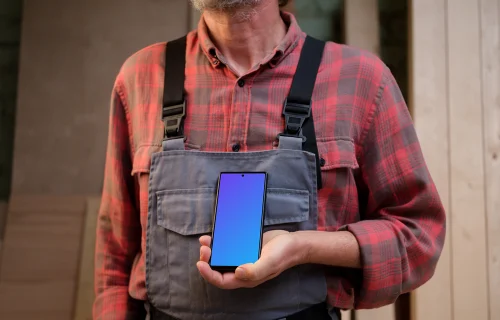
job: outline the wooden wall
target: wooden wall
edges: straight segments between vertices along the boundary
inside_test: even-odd
[[[154,43],[173,39],[184,34],[188,28],[188,2],[184,0],[152,1],[124,0],[88,0],[84,1],[46,0],[42,1],[25,1],[23,8],[23,19],[17,108],[12,189],[13,194],[91,195],[100,193],[109,116],[109,104],[113,83],[120,67],[127,57],[144,47]]]
[[[500,207],[500,164],[498,158],[500,151],[500,65],[499,30],[500,4],[499,0],[415,0],[412,4],[412,96],[411,101],[414,118],[425,156],[448,213],[448,230],[445,248],[434,278],[414,294],[414,320],[500,319],[500,278],[500,216],[498,211]]]

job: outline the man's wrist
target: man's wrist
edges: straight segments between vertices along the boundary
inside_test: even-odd
[[[320,231],[298,231],[291,234],[294,238],[296,250],[296,254],[294,258],[297,265],[310,263],[344,267],[358,268],[361,267],[359,246],[356,239],[353,234],[347,231],[328,232]]]
[[[311,249],[312,244],[310,240],[311,240],[311,233],[319,231],[298,231],[291,233],[294,238],[296,250],[296,253],[294,258],[296,266],[297,265],[311,263]]]

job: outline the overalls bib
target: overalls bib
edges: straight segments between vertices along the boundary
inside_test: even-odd
[[[162,151],[152,155],[149,182],[149,199],[146,256],[146,283],[151,319],[225,319],[264,320],[281,319],[324,302],[327,294],[326,282],[322,266],[308,264],[297,266],[285,271],[279,276],[252,289],[223,290],[211,285],[202,278],[196,266],[200,251],[199,236],[211,233],[218,176],[223,171],[251,172],[255,171],[268,172],[268,184],[264,232],[273,229],[292,231],[317,229],[317,191],[321,184],[315,135],[311,112],[311,98],[325,43],[308,37],[305,43],[289,96],[285,102],[284,112],[286,127],[284,133],[279,136],[279,147],[275,150],[255,152],[206,152],[185,150],[182,132],[182,121],[185,115],[184,84],[186,37],[168,43],[165,65],[165,80],[162,116],[165,126],[165,138],[162,145]],[[246,226],[233,226],[240,229]]]

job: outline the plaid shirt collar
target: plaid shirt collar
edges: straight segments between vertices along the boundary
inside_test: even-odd
[[[275,67],[277,65],[298,45],[299,41],[303,35],[303,33],[297,22],[295,17],[292,14],[282,11],[281,16],[287,27],[287,32],[285,36],[271,54],[266,57],[262,62],[262,64],[268,63],[271,68]],[[208,28],[202,16],[198,25],[198,36],[201,49],[214,68],[221,66],[220,62],[226,61],[223,55],[216,47],[210,38]]]

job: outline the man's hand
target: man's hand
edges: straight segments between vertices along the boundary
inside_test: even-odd
[[[254,264],[248,264],[240,266],[235,270],[235,273],[226,273],[222,274],[211,269],[208,263],[211,255],[210,245],[211,241],[211,236],[202,236],[200,239],[200,260],[197,264],[198,269],[203,278],[213,285],[222,289],[253,288],[271,279],[276,277],[284,271],[298,264],[302,261],[301,253],[297,249],[297,244],[295,238],[287,231],[276,230],[267,232],[263,235],[263,245],[260,259]]]

